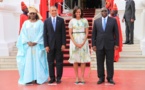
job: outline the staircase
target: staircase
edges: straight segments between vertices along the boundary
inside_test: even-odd
[[[134,43],[133,45],[123,44],[123,50],[120,54],[120,58],[118,62],[114,62],[114,66],[115,70],[145,70],[145,56],[142,55],[142,52],[140,48],[140,41],[136,39],[135,38]],[[97,70],[96,63],[96,59],[95,52],[91,51],[93,52],[91,57],[92,57],[91,65],[91,69],[93,70]],[[122,38],[125,39],[125,36]],[[106,69],[106,64],[105,67]],[[125,41],[124,39],[123,41]]]
[[[10,52],[10,56],[4,57],[0,57],[0,70],[7,70],[12,69],[13,70],[17,69],[17,65],[16,60],[17,49],[16,46],[14,46],[12,51]],[[69,41],[70,43],[69,31],[68,24],[70,20],[69,18],[68,21],[67,19],[65,24],[66,28],[66,37],[67,37],[66,41],[67,45],[66,43],[66,49],[64,51],[64,66],[71,66],[73,65],[68,62],[69,56]],[[90,48],[91,46],[91,41],[92,27],[92,18],[94,17],[95,13],[95,9],[91,9],[87,10],[84,10],[84,17],[87,18],[87,19],[89,23],[89,27],[90,25],[89,30],[89,34],[88,39],[89,37]]]
[[[120,54],[120,58],[118,62],[114,62],[114,69],[117,70],[145,70],[145,56],[142,55],[142,52],[140,48],[140,42],[137,38],[136,40],[135,38],[134,43],[133,45],[129,45],[123,44],[123,49],[121,53]],[[91,64],[91,68],[92,70],[96,70],[97,69],[96,62],[96,56],[94,51],[92,51],[91,57],[92,59]],[[102,16],[101,15],[100,13],[99,13],[97,13],[94,18],[96,19]],[[125,34],[123,34],[123,43],[125,40]],[[95,11],[100,12],[100,10],[98,9]]]
[[[115,70],[145,70],[145,56],[142,56],[142,52],[140,48],[140,44],[139,40],[135,39],[135,44],[131,45],[123,45],[123,51],[121,53],[121,57],[118,62],[115,62],[114,64]],[[10,56],[4,57],[0,56],[0,70],[15,70],[17,69],[16,58],[17,50],[16,46],[14,46],[12,51],[10,52]],[[70,20],[69,18],[67,21],[66,19],[66,31],[67,41],[66,48],[64,52],[64,65],[67,66],[72,66],[72,64],[68,63],[69,55],[69,44],[70,38],[68,32],[68,24]],[[92,26],[92,17],[94,17],[95,11],[95,9],[93,12],[93,8],[92,10],[84,10],[84,17],[87,18],[90,27],[89,28],[89,37],[88,35],[89,40],[90,48],[91,46],[91,42]],[[92,70],[96,70],[96,57],[95,52],[91,51],[91,58],[92,60],[90,65]],[[100,14],[96,15],[98,17],[101,15],[98,15]]]

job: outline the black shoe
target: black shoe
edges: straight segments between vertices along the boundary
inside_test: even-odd
[[[128,44],[130,42],[125,42],[122,44]]]
[[[109,82],[107,83],[114,84],[116,83],[111,79],[107,81]]]
[[[61,80],[57,80],[56,83],[59,84],[61,83]]]
[[[99,82],[98,80],[97,84],[101,84],[104,83],[104,79],[99,79]]]
[[[129,42],[128,44],[135,44],[133,42]]]
[[[55,82],[55,80],[51,80],[47,83],[51,84]]]
[[[34,83],[33,82],[30,82],[26,83],[26,85],[30,85]]]

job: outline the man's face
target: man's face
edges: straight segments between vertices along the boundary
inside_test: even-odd
[[[25,10],[24,8],[24,12],[28,13],[29,12],[27,7]]]
[[[112,9],[110,13],[112,17],[113,16],[115,15],[115,11],[113,10]]]
[[[102,9],[104,10],[101,10],[102,17],[106,17],[108,14],[107,9]]]
[[[55,7],[51,7],[53,8],[50,8],[50,13],[54,18],[57,14],[57,9]]]

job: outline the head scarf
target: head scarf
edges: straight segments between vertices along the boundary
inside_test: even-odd
[[[27,8],[26,4],[23,2],[21,2],[21,9],[24,10]]]
[[[112,10],[117,11],[118,11],[118,8],[116,4],[114,4]]]
[[[39,19],[42,19],[42,17],[38,11],[34,6],[30,6],[28,9],[29,13],[36,13],[38,15]]]

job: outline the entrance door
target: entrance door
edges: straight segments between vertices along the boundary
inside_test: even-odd
[[[102,6],[102,0],[84,0],[85,5],[84,3],[85,7],[86,8],[101,8]]]

